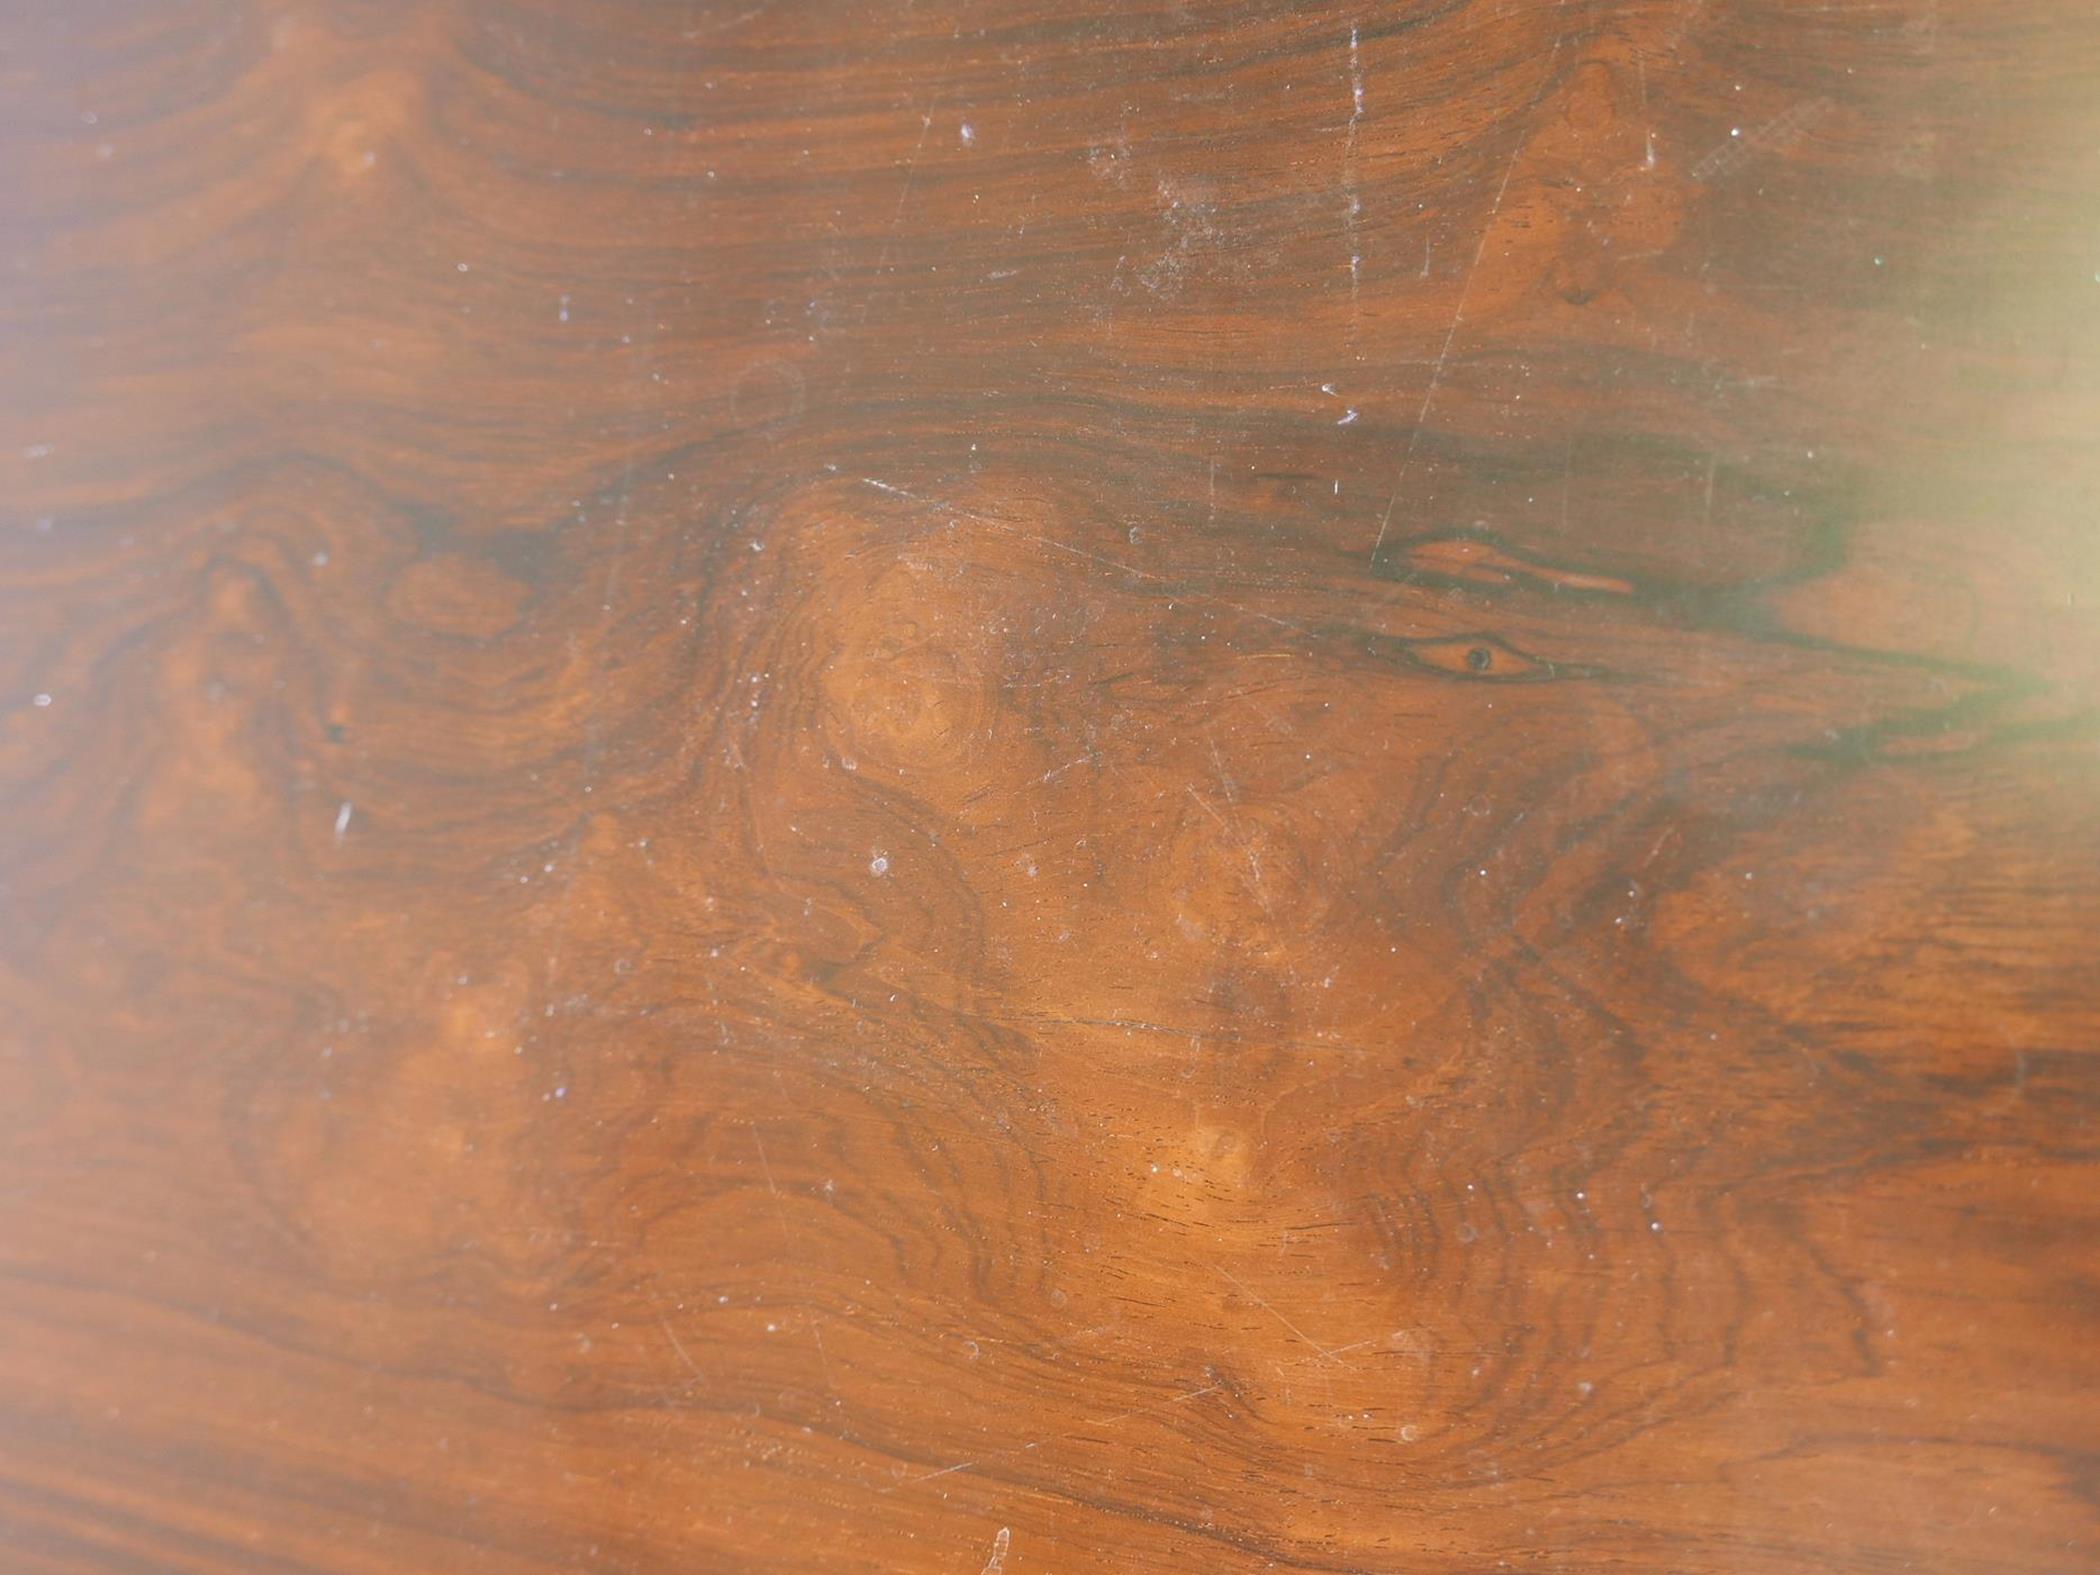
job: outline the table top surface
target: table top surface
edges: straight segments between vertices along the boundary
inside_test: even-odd
[[[11,1571],[1057,1571],[2062,1571],[2100,1561],[2100,626],[2100,10],[2071,0],[1409,0],[1374,8],[1213,0],[521,0],[17,4],[0,11],[0,1565]]]

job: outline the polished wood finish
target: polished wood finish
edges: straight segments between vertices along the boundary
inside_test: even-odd
[[[2093,703],[2100,676],[2100,12],[2071,0],[1415,0],[1381,7],[1019,0],[15,3],[6,10],[0,590],[0,1565],[15,1571],[2071,1571],[2100,1563],[2100,849]]]

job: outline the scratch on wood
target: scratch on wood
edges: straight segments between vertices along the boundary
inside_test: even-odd
[[[672,1347],[682,1363],[695,1378],[705,1383],[705,1375],[691,1356],[679,1337],[667,1314],[659,1313],[659,1321]]]
[[[1450,325],[1435,362],[1414,423],[1393,492],[1382,517],[1371,553],[1373,567],[1403,492],[1424,427],[1440,385],[1480,265],[1487,248],[1516,165],[1529,143],[1521,135],[1509,158],[1482,227],[1476,253],[1464,276]],[[1557,36],[1545,71],[1548,84],[1566,36]]]
[[[893,496],[948,511],[987,528],[1045,548],[1124,573],[1138,580],[1159,585],[1176,585],[1180,582],[1128,563],[1023,530],[975,510],[968,509],[939,498],[919,494],[872,477],[862,477],[863,484]],[[1176,592],[1182,600],[1211,604],[1301,634],[1310,633],[1303,625],[1215,595],[1184,588]]]
[[[933,105],[922,116],[921,134],[906,164],[904,178],[895,210],[871,276],[868,292],[863,298],[858,321],[864,324],[874,296],[886,272],[890,253],[899,232],[916,177],[916,169],[928,139],[933,118]]]
[[[1335,1351],[1324,1347],[1243,1282],[1222,1268],[1216,1268],[1215,1272],[1228,1283],[1277,1320],[1280,1324],[1323,1358],[1342,1366]]]
[[[1357,152],[1359,127],[1365,112],[1365,87],[1361,61],[1359,29],[1352,25],[1349,36],[1348,50],[1352,108],[1347,124],[1344,157],[1343,182],[1345,197],[1344,228],[1349,254],[1348,262],[1351,300],[1351,334],[1353,340],[1358,328],[1362,258],[1358,233],[1358,222],[1362,209],[1357,180]]]
[[[1174,1395],[1152,1404],[1085,1421],[1077,1429],[1035,1440],[1014,1449],[989,1454],[924,1473],[881,1491],[892,1492],[954,1474],[975,1469],[988,1462],[1006,1459],[1038,1450],[1046,1445],[1062,1441],[1094,1428],[1104,1427],[1152,1414],[1220,1392],[1225,1385],[1213,1383],[1204,1387]]]

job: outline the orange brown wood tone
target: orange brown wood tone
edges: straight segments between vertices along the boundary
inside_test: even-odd
[[[91,1571],[2060,1571],[2100,1562],[2100,453],[2100,13],[2080,0],[1404,0],[1380,5],[1074,0],[13,1],[0,21],[0,1569]]]

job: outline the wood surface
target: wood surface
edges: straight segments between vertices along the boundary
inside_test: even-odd
[[[0,33],[0,1558],[7,1572],[2068,1571],[2100,1566],[2100,12],[2083,0],[1332,0],[8,1]]]

